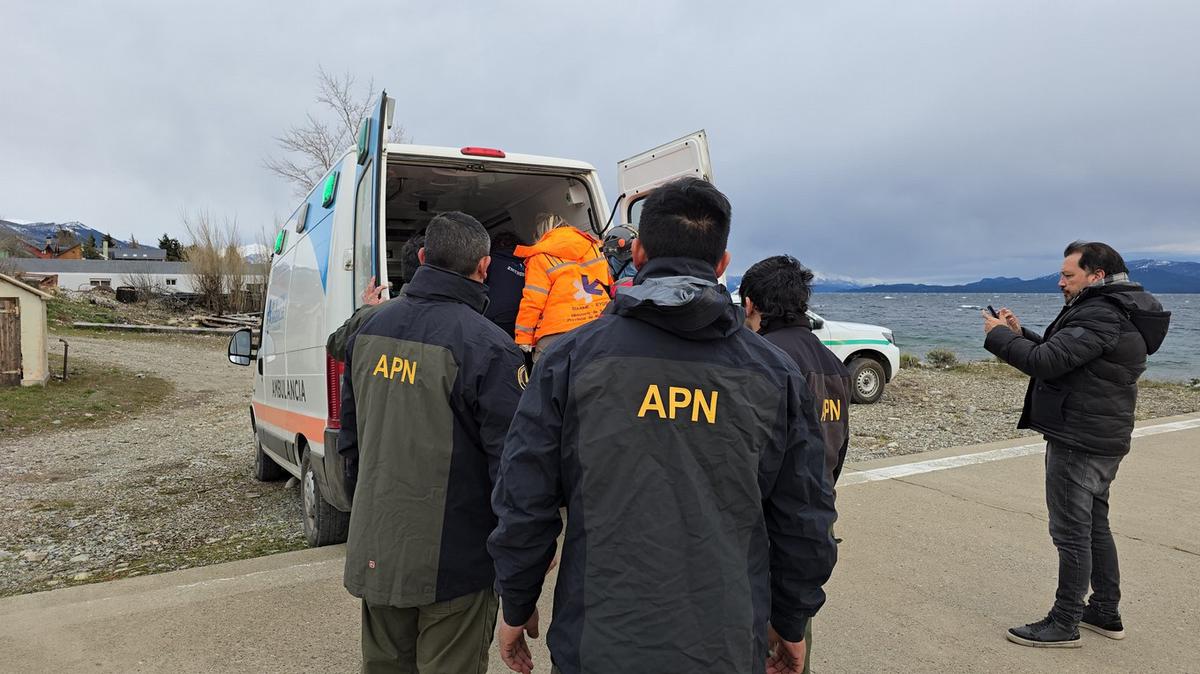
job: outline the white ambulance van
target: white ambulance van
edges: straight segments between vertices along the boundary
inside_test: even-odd
[[[536,214],[549,211],[598,236],[609,226],[612,215],[594,167],[581,161],[517,154],[484,147],[449,148],[384,143],[395,102],[384,93],[374,114],[361,125],[356,147],[339,160],[296,210],[276,238],[259,344],[253,344],[249,329],[238,333],[230,340],[229,357],[233,363],[257,367],[250,417],[256,440],[255,477],[265,481],[295,475],[301,483],[304,532],[310,545],[319,546],[345,541],[350,505],[336,441],[340,425],[340,381],[343,365],[326,355],[326,338],[351,316],[372,276],[382,285],[398,277],[401,246],[440,211],[460,210],[477,218],[489,231],[512,230],[531,242]],[[706,135],[700,131],[618,163],[618,223],[630,223],[647,192],[665,181],[689,175],[712,180]]]

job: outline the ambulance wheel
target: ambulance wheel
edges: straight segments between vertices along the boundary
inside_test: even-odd
[[[847,366],[850,371],[852,402],[862,404],[871,404],[876,402],[882,397],[886,376],[883,366],[876,360],[866,357],[859,357],[850,361]]]
[[[255,443],[256,452],[255,453],[254,478],[259,481],[266,482],[278,481],[283,479],[288,475],[286,471],[264,452],[261,443],[256,436]]]
[[[320,486],[314,475],[310,459],[310,454],[306,448],[302,462],[301,497],[302,502],[304,534],[310,547],[318,547],[346,542],[348,536],[349,520],[350,514],[338,510],[325,501],[320,491]]]

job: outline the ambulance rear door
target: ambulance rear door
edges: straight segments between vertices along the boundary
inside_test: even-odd
[[[642,201],[648,192],[659,185],[671,180],[687,176],[693,176],[712,182],[712,173],[706,132],[701,130],[619,162],[617,168],[619,189],[621,195],[619,207],[622,224],[636,224]]]

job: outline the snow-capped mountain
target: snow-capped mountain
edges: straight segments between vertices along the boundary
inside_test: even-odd
[[[54,238],[59,230],[66,230],[74,234],[77,242],[82,243],[88,241],[90,237],[94,237],[97,247],[101,246],[105,233],[87,226],[77,221],[61,223],[45,222],[27,222],[11,220],[0,220],[0,232],[8,232],[17,236],[36,247],[42,247],[48,238]],[[129,247],[130,243],[114,238],[114,247],[123,248]]]

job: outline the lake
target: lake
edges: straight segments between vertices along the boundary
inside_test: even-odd
[[[983,347],[982,321],[978,308],[991,304],[998,310],[1007,306],[1020,318],[1024,326],[1040,334],[1056,316],[1064,304],[1060,294],[946,293],[928,294],[834,293],[816,293],[811,300],[811,309],[827,319],[877,324],[892,329],[902,353],[910,353],[922,358],[933,348],[953,351],[962,360],[979,360],[993,357]],[[1146,378],[1185,382],[1200,375],[1200,294],[1164,294],[1156,296],[1166,309],[1172,312],[1171,325],[1165,342],[1158,352],[1149,358]]]

